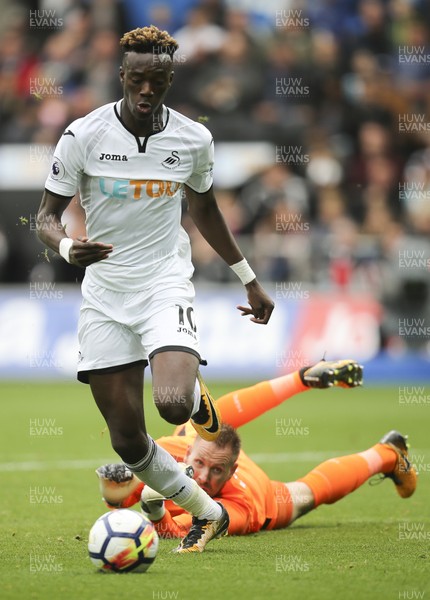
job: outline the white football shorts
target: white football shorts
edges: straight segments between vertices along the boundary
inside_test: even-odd
[[[125,293],[106,289],[84,279],[82,286],[83,297],[78,324],[79,353],[78,366],[78,379],[88,384],[88,371],[103,369],[113,370],[117,367],[151,359],[157,352],[171,350],[190,352],[200,359],[198,335],[193,307],[194,287],[190,280],[180,283],[168,284],[163,288],[158,285],[142,291]]]

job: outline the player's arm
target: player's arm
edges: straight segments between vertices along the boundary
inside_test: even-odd
[[[239,499],[217,498],[215,499],[220,501],[229,514],[230,521],[228,528],[228,535],[244,535],[250,532],[250,517],[251,511],[250,507],[243,503]]]
[[[185,186],[186,197],[188,202],[188,210],[191,217],[204,238],[226,263],[230,266],[241,262],[244,258],[217,204],[212,187],[207,191],[202,193],[195,192],[190,186]],[[261,324],[266,324],[269,320],[274,307],[274,304],[255,277],[250,282],[245,284],[249,303],[251,308],[240,306],[236,307],[242,311],[242,315],[253,315],[252,321]]]
[[[64,239],[69,239],[63,226],[61,220],[61,216],[73,197],[67,197],[54,194],[45,189],[37,216],[37,231],[39,239],[55,252],[60,253],[60,242]],[[93,263],[107,258],[112,250],[113,245],[96,242],[91,242],[86,238],[78,238],[69,242],[68,254],[65,257],[67,261],[81,267],[86,267]]]

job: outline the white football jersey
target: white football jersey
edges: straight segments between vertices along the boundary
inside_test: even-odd
[[[158,283],[165,284],[181,281],[192,276],[193,270],[189,238],[180,224],[183,183],[201,194],[212,186],[213,142],[211,133],[202,125],[163,105],[163,129],[144,138],[138,138],[126,127],[121,118],[121,101],[103,106],[75,121],[67,128],[56,147],[50,173],[46,181],[46,189],[55,194],[72,198],[78,190],[86,216],[87,234],[90,240],[113,244],[113,250],[107,259],[93,264],[86,269],[86,277],[98,285],[118,291],[138,291]]]

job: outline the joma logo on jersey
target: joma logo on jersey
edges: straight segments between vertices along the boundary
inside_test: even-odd
[[[108,198],[115,198],[121,200],[139,200],[145,197],[154,198],[159,198],[163,196],[173,197],[179,189],[181,184],[177,182],[158,180],[115,180],[107,178],[100,178],[99,183],[100,191]]]
[[[128,157],[125,155],[113,154],[109,154],[103,153],[99,156],[99,160],[118,161],[128,161]]]

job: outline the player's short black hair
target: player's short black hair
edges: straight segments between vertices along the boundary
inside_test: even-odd
[[[148,27],[137,28],[124,34],[120,41],[120,44],[126,54],[128,52],[166,54],[172,57],[174,53],[178,48],[178,43],[167,31],[163,31],[152,25]]]

